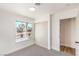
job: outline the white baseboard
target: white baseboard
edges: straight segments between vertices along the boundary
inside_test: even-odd
[[[48,49],[48,47],[46,47],[38,43],[34,43],[37,45],[45,48]]]
[[[15,52],[22,49],[30,46],[36,43],[33,42],[29,44],[27,44],[24,46],[20,48],[16,49],[13,50],[6,53],[5,55],[8,54]]]

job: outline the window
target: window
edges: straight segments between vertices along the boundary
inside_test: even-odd
[[[27,32],[31,32],[32,30],[32,23],[28,23],[27,26]]]
[[[32,37],[32,23],[20,21],[16,21],[16,31],[17,29],[16,34],[16,42],[19,42],[31,39]]]

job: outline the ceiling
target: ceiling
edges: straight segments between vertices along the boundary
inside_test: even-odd
[[[19,14],[25,16],[31,17],[37,19],[44,16],[45,15],[49,14],[60,11],[64,10],[78,7],[79,5],[78,3],[70,3],[72,4],[64,3],[41,3],[40,6],[37,6],[33,3],[0,3],[0,8],[7,10],[11,12]],[[33,11],[29,11],[30,6],[31,7],[35,7],[36,9],[36,11],[32,12]]]

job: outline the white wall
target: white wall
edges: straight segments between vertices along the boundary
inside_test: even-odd
[[[77,15],[76,22],[76,39],[75,37],[76,40],[75,41],[79,42],[79,10]],[[75,44],[76,50],[76,55],[78,55],[79,57],[79,44]]]
[[[22,16],[18,15],[14,13],[10,13],[10,12],[3,10],[0,9],[0,54],[6,54],[15,51],[24,47],[28,46],[28,45],[32,45],[34,43],[34,39],[33,40],[29,40],[24,42],[16,43],[16,20],[20,20],[22,19],[24,20],[27,21],[26,19],[29,19]],[[28,20],[29,21],[29,20]],[[31,21],[31,20],[30,20]],[[34,37],[33,38],[34,38]]]
[[[55,14],[53,14],[52,19],[52,49],[59,51],[60,45],[59,32],[60,31],[59,28],[60,30],[59,25],[59,20]]]
[[[40,22],[35,24],[35,38],[36,44],[37,44],[43,47],[48,48],[48,22],[46,21],[44,22]]]
[[[44,22],[49,20],[49,14],[45,14],[47,15],[44,15],[40,17],[40,15],[36,20],[35,18],[35,23]]]
[[[52,15],[50,13],[48,21],[48,48],[49,50],[52,49]]]

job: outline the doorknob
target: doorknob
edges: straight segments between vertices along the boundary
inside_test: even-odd
[[[76,41],[75,43],[79,44],[79,42]]]

